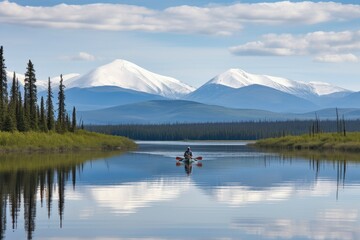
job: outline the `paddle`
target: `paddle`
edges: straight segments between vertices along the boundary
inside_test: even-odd
[[[191,159],[199,160],[202,160],[202,157],[200,156],[196,157]],[[185,159],[185,158],[180,157],[176,157],[176,160],[181,161]]]

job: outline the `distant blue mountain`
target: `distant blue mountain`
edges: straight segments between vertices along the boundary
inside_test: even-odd
[[[337,99],[331,102],[331,106],[335,106],[345,108],[360,108],[360,92],[356,92],[348,95],[339,99]]]
[[[310,101],[303,98],[268,87],[260,85],[252,85],[236,89],[217,84],[207,84],[187,96],[186,99],[196,101],[207,104],[213,104],[232,108],[245,109],[258,109],[276,112],[305,112],[318,109],[320,107]]]
[[[234,121],[257,120],[264,120],[270,118],[276,120],[285,120],[288,115],[260,110],[255,110],[233,109],[212,105],[208,105],[190,101],[178,100],[153,100],[155,101],[150,101],[125,105],[104,109],[89,111],[83,111],[78,113],[79,118],[81,117],[86,124],[107,124],[130,123],[154,123],[199,122],[225,122]]]
[[[263,110],[241,109],[235,109],[189,101],[179,100],[154,100],[152,101],[142,102],[103,109],[90,111],[82,111],[78,112],[78,117],[82,119],[86,124],[131,124],[135,123],[142,124],[173,123],[218,122],[247,121],[269,120],[273,121],[277,120],[300,119],[315,119],[315,112],[310,112],[302,114],[288,113],[277,113]],[[346,119],[353,119],[360,118],[360,109],[339,109],[340,116],[344,115]],[[316,115],[322,119],[335,119],[336,115],[335,108],[330,108],[316,111]]]
[[[166,98],[161,96],[133,90],[126,89],[118,87],[110,86],[99,86],[101,87],[81,88],[74,88],[66,89],[65,93],[66,95],[66,106],[69,110],[74,106],[76,106],[77,110],[83,111],[90,110],[101,109],[116,106],[123,105],[140,102],[152,100],[165,100]],[[42,92],[38,94],[45,97],[47,93],[46,92]],[[54,96],[57,96],[57,92],[54,90]]]

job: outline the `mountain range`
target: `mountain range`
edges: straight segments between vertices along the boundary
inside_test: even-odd
[[[345,108],[344,112],[352,117],[359,115],[356,108],[360,108],[360,92],[355,92],[326,83],[318,82],[301,82],[273,76],[252,74],[239,69],[231,69],[216,76],[200,87],[196,89],[176,79],[151,72],[129,61],[119,59],[94,69],[83,75],[74,73],[63,75],[64,83],[66,87],[66,104],[69,109],[75,106],[81,111],[81,116],[84,121],[90,123],[138,123],[181,122],[234,121],[268,119],[281,120],[292,118],[306,118],[307,113],[336,107]],[[47,80],[37,80],[39,97],[46,96]],[[59,77],[51,78],[54,95],[56,96]],[[17,74],[20,84],[24,84],[24,75]],[[8,71],[8,80],[11,84],[13,73]]]

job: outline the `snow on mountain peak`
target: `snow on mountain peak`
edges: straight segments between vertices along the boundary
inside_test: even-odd
[[[313,90],[319,95],[326,95],[338,92],[348,92],[349,90],[336,86],[332,85],[328,83],[322,82],[309,82],[309,85],[312,86]]]
[[[343,92],[348,90],[335,86],[331,85],[327,83],[317,82],[312,82],[308,83],[299,81],[295,81],[279,77],[270,76],[266,75],[257,75],[248,73],[243,70],[239,69],[230,69],[225,72],[218,75],[205,84],[218,84],[226,86],[232,88],[240,88],[252,85],[260,85],[272,88],[274,89],[301,97],[305,97],[311,95],[319,95],[317,96],[325,95],[337,92]]]
[[[63,83],[67,88],[67,84],[72,81],[73,81],[79,77],[81,75],[76,73],[70,73],[72,74],[67,74],[63,75]],[[48,79],[37,79],[36,83],[38,92],[39,91],[43,91],[47,89],[48,85]],[[60,81],[60,74],[59,76],[53,77],[50,78],[51,82],[52,89],[54,89],[54,87],[58,86]],[[24,86],[25,82],[25,76],[24,74],[20,74],[15,72],[16,76],[16,79],[18,79],[21,86]],[[13,76],[14,72],[12,71],[6,71],[7,75],[8,83],[9,88],[12,83]]]
[[[99,67],[81,77],[70,82],[68,87],[78,87],[82,88],[100,86],[114,86],[132,90],[154,94],[172,98],[177,98],[194,91],[194,88],[183,83],[176,79],[151,72],[135,64],[125,60],[119,59]]]

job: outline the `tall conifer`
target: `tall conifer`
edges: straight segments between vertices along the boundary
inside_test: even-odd
[[[63,84],[63,78],[61,73],[60,77],[60,81],[58,97],[58,112],[57,125],[57,129],[59,132],[63,132],[66,131],[66,120],[65,101],[65,95],[64,91],[65,87]]]
[[[21,93],[22,92],[18,91],[18,95],[19,99],[18,98],[17,115],[17,129],[22,132],[27,131],[29,130],[29,126],[27,120],[26,122],[25,111],[24,106],[23,106]]]
[[[1,46],[0,49],[0,126],[1,126],[5,119],[7,107],[8,94],[7,93],[7,79],[5,61],[3,51],[3,46]]]
[[[40,109],[39,124],[40,131],[46,132],[48,131],[46,115],[44,101],[43,97],[41,97]]]
[[[74,105],[72,115],[72,121],[71,126],[72,124],[71,129],[74,133],[75,132],[77,127],[76,114],[76,109]]]
[[[17,90],[18,86],[17,87],[18,82],[16,78],[16,74],[14,71],[13,76],[12,84],[10,94],[10,101],[8,107],[8,114],[13,122],[15,127],[16,125],[17,127],[17,115],[18,89]]]
[[[48,78],[48,87],[46,105],[46,112],[47,122],[47,126],[50,131],[55,129],[54,112],[53,100],[53,95],[52,91],[50,78]]]
[[[25,106],[25,113],[29,115],[28,116],[29,123],[31,130],[37,130],[38,126],[37,109],[37,93],[36,80],[35,71],[33,63],[29,60],[26,73],[25,74],[24,98]]]

